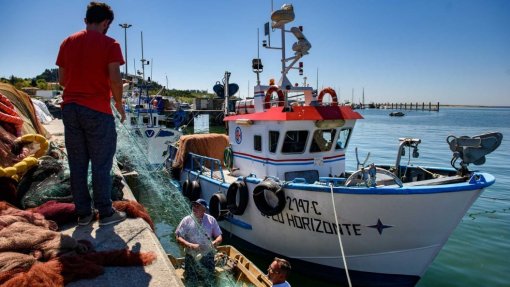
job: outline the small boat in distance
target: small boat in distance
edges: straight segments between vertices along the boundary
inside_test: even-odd
[[[390,116],[399,117],[405,116],[405,115],[404,113],[399,111],[400,112],[392,112],[389,114]]]
[[[494,176],[477,170],[469,170],[469,164],[480,165],[485,162],[485,156],[499,147],[503,136],[498,131],[470,137],[448,136],[447,141],[452,154],[451,167],[415,166],[408,161],[400,162],[404,153],[416,159],[421,140],[416,138],[397,138],[396,160],[391,164],[359,163],[356,171],[346,171],[346,155],[356,122],[364,118],[351,107],[339,104],[335,90],[329,87],[318,91],[307,85],[292,84],[287,76],[302,57],[308,54],[311,45],[298,27],[286,29],[285,25],[294,19],[292,5],[286,4],[273,20],[273,28],[281,31],[282,46],[281,77],[278,83],[260,84],[259,75],[262,71],[261,59],[252,60],[252,68],[258,76],[253,98],[241,100],[234,105],[239,110],[226,112],[227,134],[185,135],[180,138],[178,145],[170,145],[167,167],[171,167],[175,179],[180,181],[183,194],[193,201],[200,197],[209,201],[210,213],[217,219],[225,234],[262,254],[286,258],[292,263],[293,269],[305,274],[346,284],[352,280],[353,286],[414,286],[433,261],[467,211],[483,191],[495,182]],[[291,33],[297,40],[292,46],[293,56],[286,56],[285,37]]]

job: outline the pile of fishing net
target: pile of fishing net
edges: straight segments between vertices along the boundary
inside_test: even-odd
[[[9,100],[13,107],[14,111],[16,111],[16,115],[12,115],[16,118],[18,117],[22,119],[21,131],[19,134],[15,135],[18,136],[22,134],[30,134],[35,133],[40,134],[48,138],[50,135],[46,130],[41,124],[38,119],[36,114],[36,110],[30,96],[23,92],[18,90],[13,86],[9,84],[4,83],[0,83],[0,94],[5,98]],[[5,112],[5,109],[0,109],[4,113],[0,113],[0,125],[4,125],[1,122],[2,115],[9,114],[13,114],[10,112]],[[12,118],[10,120],[6,120],[11,122]],[[3,122],[6,123],[5,119]]]
[[[18,186],[18,195],[20,199],[21,208],[31,208],[36,207],[46,202],[54,200],[61,202],[72,202],[70,182],[70,175],[66,158],[60,159],[56,159],[50,156],[40,157],[40,162],[38,166],[28,171],[21,180]],[[112,171],[110,174],[112,181],[111,200],[122,200],[123,196],[122,190],[124,186],[122,182],[122,177]],[[88,184],[89,190],[92,190],[92,182],[91,173],[89,169]]]
[[[0,286],[63,286],[67,283],[81,279],[96,277],[104,272],[104,266],[135,266],[152,264],[156,257],[153,253],[143,253],[135,252],[125,249],[95,252],[90,242],[83,240],[79,241],[69,236],[56,231],[57,227],[56,223],[47,219],[41,214],[32,211],[20,210],[5,202],[0,202]]]

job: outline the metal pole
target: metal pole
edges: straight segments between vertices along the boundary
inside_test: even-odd
[[[126,58],[125,65],[125,76],[127,79],[128,71],[128,62],[127,45],[127,29],[133,25],[125,23],[123,24],[119,24],[120,27],[124,29],[125,39],[125,60]]]

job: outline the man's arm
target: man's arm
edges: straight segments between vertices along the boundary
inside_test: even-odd
[[[59,81],[60,86],[64,87],[65,81],[65,69],[63,67],[59,67],[58,71]]]
[[[125,119],[126,118],[123,105],[122,104],[122,94],[123,90],[122,85],[122,80],[120,70],[120,62],[113,62],[108,65],[109,74],[110,82],[112,93],[115,103],[115,107],[119,113],[121,117],[121,124]]]
[[[221,244],[222,240],[222,236],[221,234],[215,238],[212,242],[213,246],[216,247],[220,244]]]
[[[182,245],[186,248],[188,248],[192,250],[195,250],[199,248],[199,244],[193,243],[186,240],[182,237],[178,235],[176,235],[176,239],[178,243]]]

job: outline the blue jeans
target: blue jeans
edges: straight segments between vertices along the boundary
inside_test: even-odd
[[[109,216],[113,213],[111,197],[112,183],[111,172],[116,146],[117,137],[113,115],[102,113],[77,104],[70,103],[65,105],[62,110],[63,121],[65,128],[65,143],[68,156],[70,171],[70,180],[73,198],[78,216],[83,217],[91,214],[92,210],[92,206],[91,197],[88,188],[88,176],[89,160],[91,162],[93,195],[93,201],[94,207],[98,210],[100,217],[105,217]]]

